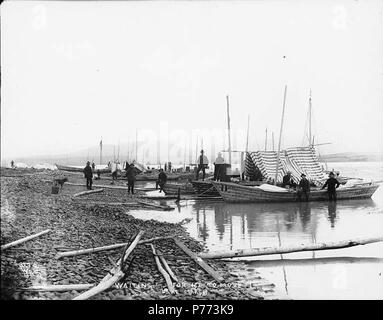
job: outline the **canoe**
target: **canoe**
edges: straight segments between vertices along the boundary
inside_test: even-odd
[[[85,165],[83,168],[79,167],[67,166],[56,164],[55,164],[59,171],[60,170],[72,172],[83,172]],[[106,169],[100,169],[100,172],[101,174],[106,173],[110,173],[110,169],[108,168],[104,168]],[[97,171],[96,169],[95,174]]]
[[[297,201],[297,192],[293,190],[275,191],[264,190],[258,187],[248,186],[227,182],[211,182],[224,200],[228,202],[245,203],[280,202],[293,202]],[[380,185],[372,182],[360,184],[351,187],[337,188],[337,200],[348,199],[357,199],[370,198]],[[310,201],[315,201],[328,200],[328,195],[326,190],[315,189],[310,191]]]

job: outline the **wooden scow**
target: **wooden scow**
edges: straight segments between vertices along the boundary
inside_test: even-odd
[[[243,202],[253,203],[264,202],[293,202],[298,201],[297,192],[292,190],[282,191],[267,191],[257,187],[240,185],[241,184],[222,182],[212,182],[219,193],[226,202],[236,202],[238,203]],[[370,183],[365,183],[346,188],[337,188],[337,200],[370,198],[380,185],[372,182]],[[317,189],[310,192],[309,201],[315,201],[328,200],[328,194],[326,190]]]

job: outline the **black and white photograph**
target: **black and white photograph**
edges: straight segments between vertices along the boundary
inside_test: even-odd
[[[267,300],[383,300],[383,0],[268,1],[262,0],[218,1],[10,1],[1,3],[1,300],[129,300],[150,302],[142,311],[146,319],[168,316],[172,318],[239,315],[238,299],[255,305]],[[181,301],[195,304],[182,307]]]

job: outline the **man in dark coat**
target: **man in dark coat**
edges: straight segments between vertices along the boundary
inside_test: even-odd
[[[298,192],[298,197],[300,201],[302,200],[302,196],[304,196],[304,198],[307,202],[309,200],[310,190],[310,183],[305,174],[301,174],[301,179],[298,186],[299,187]]]
[[[283,188],[287,186],[294,187],[296,187],[296,183],[294,183],[293,179],[292,181],[291,173],[289,170],[283,178],[282,185]]]
[[[133,165],[132,163],[126,171],[126,175],[128,182],[128,194],[129,194],[131,190],[132,195],[133,193],[134,195],[134,184],[136,177],[136,172],[134,167],[134,163]]]
[[[159,188],[160,186],[160,192],[159,190],[160,194],[163,190],[165,193],[164,189],[164,186],[167,180],[167,176],[163,170],[164,169],[160,169],[160,174],[159,172],[158,181],[157,181]]]
[[[340,184],[338,180],[333,176],[335,176],[333,172],[330,172],[329,177],[321,189],[325,189],[327,186],[327,190],[330,202],[331,201],[335,201],[337,200],[336,191]]]
[[[85,168],[84,168],[83,172],[86,179],[86,185],[88,190],[92,190],[92,182],[93,174],[91,166],[90,167],[90,162],[88,161]]]

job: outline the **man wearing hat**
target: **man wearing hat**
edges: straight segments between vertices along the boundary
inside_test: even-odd
[[[327,186],[328,197],[329,195],[329,200],[332,201],[332,200],[336,201],[336,188],[338,188],[340,184],[338,180],[333,176],[335,176],[333,172],[330,172],[329,177],[321,189],[325,189]]]
[[[88,160],[86,166],[83,171],[83,172],[86,179],[86,185],[88,190],[91,190],[92,188],[92,184],[93,172],[89,162]]]
[[[204,151],[202,149],[201,151],[201,155],[198,157],[197,162],[198,167],[197,170],[196,175],[196,179],[197,181],[199,177],[199,173],[202,169],[203,175],[202,181],[205,177],[205,169],[208,165],[208,158],[204,155]]]
[[[298,195],[299,201],[302,201],[302,194],[304,197],[305,201],[307,201],[309,200],[310,190],[310,183],[305,174],[303,172],[301,175],[301,179],[298,186]]]

